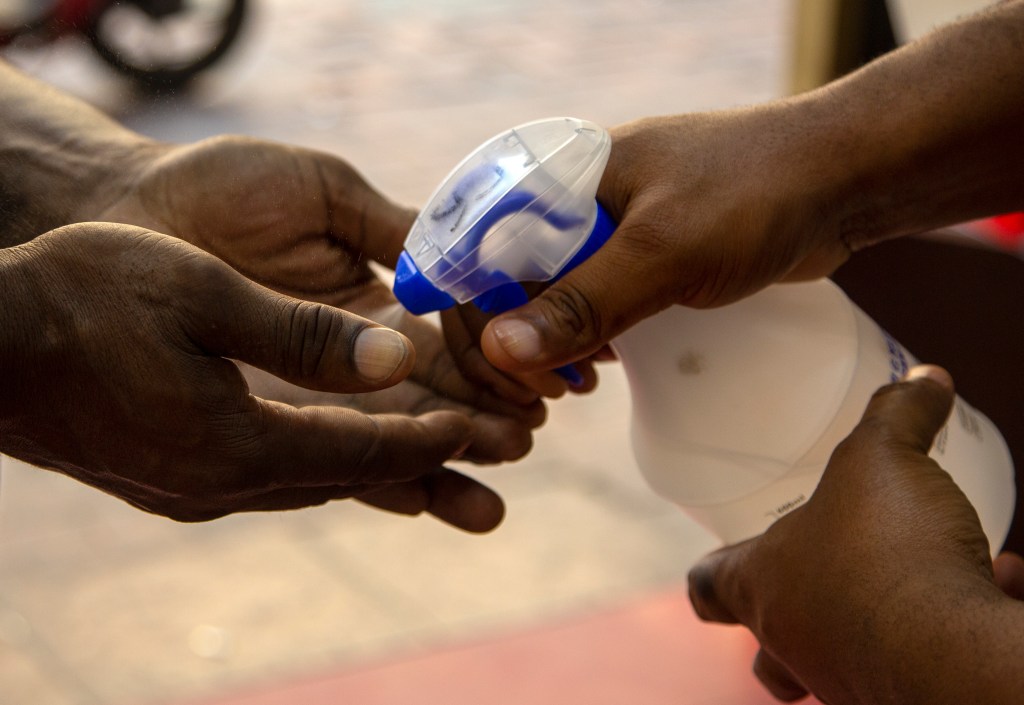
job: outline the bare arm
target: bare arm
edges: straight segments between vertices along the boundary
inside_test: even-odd
[[[0,217],[5,222],[0,237],[0,247],[19,244],[55,227],[92,218],[129,186],[132,166],[140,163],[153,148],[151,142],[121,126],[94,108],[28,76],[0,61],[0,150]]]
[[[743,109],[643,119],[614,129],[610,160],[598,196],[621,223],[614,237],[600,251],[534,301],[489,323],[481,343],[490,362],[512,373],[548,369],[588,355],[638,321],[669,305],[715,306],[739,299],[783,278],[812,278],[829,274],[855,250],[878,241],[976,217],[1024,208],[1024,90],[1024,0],[1014,0],[952,25],[888,55],[844,79],[806,94]]]
[[[823,204],[834,203],[837,219],[832,231],[855,249],[878,240],[923,231],[979,217],[1024,208],[1024,179],[1019,178],[1024,156],[1024,2],[1014,0],[942,29],[919,41],[874,62],[844,79],[792,102],[797,109],[807,109],[801,125],[808,131],[807,153],[817,152],[818,170],[829,174],[822,195]]]

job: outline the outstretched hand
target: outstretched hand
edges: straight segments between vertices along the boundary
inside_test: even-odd
[[[251,138],[226,136],[184,146],[154,146],[129,190],[97,212],[97,219],[131,223],[176,236],[214,254],[251,279],[284,294],[343,308],[407,334],[419,354],[409,382],[388,393],[384,404],[381,396],[344,402],[390,411],[431,408],[472,409],[476,418],[488,420],[492,432],[482,434],[470,449],[469,458],[495,461],[519,458],[529,449],[529,430],[543,422],[545,410],[535,394],[503,394],[507,389],[464,375],[465,364],[445,351],[436,327],[406,312],[368,264],[372,261],[391,267],[396,261],[416,213],[396,206],[376,191],[345,161],[321,152]]]
[[[389,388],[415,369],[415,354],[406,337],[331,306],[297,300],[258,286],[218,259],[180,240],[133,227],[102,222],[60,228],[4,253],[4,277],[13,305],[6,313],[5,366],[19,371],[0,396],[5,423],[2,452],[65,473],[149,511],[184,521],[203,521],[239,511],[297,508],[351,496],[408,514],[426,510],[468,530],[488,530],[500,521],[502,508],[498,497],[470,479],[441,467],[479,442],[480,426],[464,414],[430,403],[404,409],[401,398],[391,406],[405,414],[371,414],[336,406],[294,406],[253,396],[233,359],[238,359],[296,385],[325,392],[354,394]]]

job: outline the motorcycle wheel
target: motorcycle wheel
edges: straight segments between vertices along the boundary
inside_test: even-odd
[[[167,4],[148,0],[115,0],[105,6],[92,20],[86,34],[91,45],[101,58],[116,70],[132,79],[145,89],[164,89],[180,87],[223,57],[238,37],[247,12],[248,0],[185,0],[174,3],[174,10],[167,11]]]

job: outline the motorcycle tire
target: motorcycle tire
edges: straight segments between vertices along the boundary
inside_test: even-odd
[[[248,11],[248,0],[232,0],[230,8],[218,22],[216,42],[195,55],[172,63],[147,61],[132,56],[117,44],[117,38],[110,36],[104,25],[108,14],[125,6],[140,4],[124,0],[114,0],[93,18],[86,32],[90,44],[100,57],[118,72],[132,79],[142,88],[150,90],[171,89],[181,87],[224,56],[238,37]],[[165,20],[157,17],[156,22]]]

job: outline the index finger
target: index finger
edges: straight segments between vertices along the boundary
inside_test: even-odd
[[[504,515],[504,506],[500,496],[472,478],[447,468],[442,468],[431,472],[414,481],[387,485],[356,496],[357,500],[384,510],[403,514],[416,515],[425,511],[446,523],[472,533],[485,533],[495,528],[501,521]]]
[[[750,546],[757,538],[740,544],[725,547],[705,556],[692,567],[688,574],[688,590],[691,603],[698,617],[705,621],[727,624],[746,623],[749,600],[744,596],[745,582],[742,578],[742,565]]]

